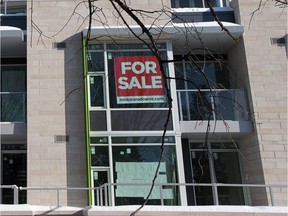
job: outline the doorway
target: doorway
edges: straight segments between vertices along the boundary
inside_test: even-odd
[[[109,205],[111,201],[110,199],[111,197],[110,192],[111,194],[111,188],[110,186],[104,187],[100,187],[103,186],[105,184],[110,182],[110,180],[109,169],[104,168],[102,169],[93,169],[92,172],[92,187],[95,188],[97,188],[92,191],[92,201],[93,205],[97,205],[102,206]]]
[[[212,183],[235,184],[242,184],[241,173],[237,148],[234,143],[217,143],[209,142],[206,144],[193,142],[189,141],[189,154],[184,163],[190,163],[184,167],[189,167],[191,171],[190,174],[186,174],[186,183]],[[216,204],[216,195],[211,186],[194,186],[187,191],[188,203],[191,205],[212,205]],[[220,205],[244,205],[245,201],[244,200],[243,188],[239,187],[218,187],[217,190],[218,200]]]
[[[1,153],[1,185],[15,185],[25,187],[27,186],[27,155],[25,150],[2,150]],[[1,203],[4,204],[13,204],[13,190],[11,189],[2,189],[1,192]],[[26,202],[26,191],[19,191],[19,204],[27,203]]]

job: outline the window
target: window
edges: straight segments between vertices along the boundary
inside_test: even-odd
[[[114,175],[114,183],[127,183],[127,185],[117,185],[115,188],[115,201],[116,205],[130,205],[143,203],[150,189],[150,186],[155,174],[161,150],[159,145],[142,145],[140,146],[130,145],[124,146],[112,146],[113,155]],[[176,154],[174,145],[165,145],[162,159],[156,183],[176,183],[177,181]],[[166,186],[162,190],[162,195],[165,205],[177,205],[178,201],[178,187]],[[147,204],[154,205],[160,205],[160,189],[156,185]],[[149,184],[147,185],[134,185],[132,184]]]
[[[171,0],[172,9],[173,8],[204,8],[208,7],[205,0]],[[228,6],[227,2],[229,1],[225,0],[211,0],[211,5],[214,7],[226,7]]]
[[[0,93],[1,97],[1,122],[17,122],[15,121],[26,122],[26,66],[8,66],[4,65],[6,66],[1,66],[1,89]]]
[[[234,143],[208,143],[208,146],[206,146],[202,143],[196,143],[190,142],[190,159],[192,175],[192,179],[190,181],[194,183],[213,183],[240,184],[242,183],[241,176],[241,172],[240,168],[237,148]],[[243,189],[239,187],[218,187],[218,197],[220,205],[244,205],[244,200]],[[215,202],[215,195],[211,186],[194,186],[193,189],[193,199],[196,205],[213,205]]]
[[[105,83],[104,79],[104,75],[100,75],[100,74],[98,75],[93,75],[89,76],[90,92],[90,106],[93,107],[104,107],[106,106],[105,101],[105,88],[104,83]]]
[[[158,62],[146,45],[142,44],[91,44],[88,46],[87,61],[89,78],[90,94],[90,107],[107,107],[109,101],[109,106],[112,108],[167,108],[163,77]],[[160,54],[163,59],[167,58],[166,44],[162,43],[157,45],[160,51]],[[106,77],[108,77],[109,87],[109,97],[105,95],[108,90],[105,85]],[[164,64],[164,72],[168,74],[168,66]],[[119,73],[123,75],[123,77],[119,77]],[[132,75],[130,74],[126,76],[126,73],[132,73]],[[120,70],[122,72],[116,72]],[[160,92],[157,94],[154,92]]]
[[[229,74],[224,61],[220,63],[215,61],[204,61],[206,62],[200,61],[196,62],[198,65],[193,65],[192,63],[185,61],[175,63],[175,74],[177,79],[176,84],[177,89],[210,89],[225,88],[229,89],[230,87]]]
[[[1,13],[4,14],[11,14],[22,13],[26,13],[26,1],[10,1],[4,0],[6,1],[1,1]]]

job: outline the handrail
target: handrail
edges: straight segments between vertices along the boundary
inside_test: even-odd
[[[27,190],[45,190],[56,191],[57,205],[59,208],[60,204],[60,191],[70,191],[77,190],[88,191],[92,190],[96,192],[96,197],[95,204],[101,206],[109,206],[109,201],[108,197],[109,191],[109,187],[118,186],[151,186],[151,183],[106,183],[100,186],[92,188],[78,187],[46,187],[48,188],[41,187],[19,187],[16,185],[0,185],[0,189],[13,189],[13,198],[14,204],[18,204],[19,196],[19,191]],[[276,184],[237,184],[215,183],[155,183],[154,186],[159,187],[160,195],[160,201],[161,205],[164,205],[163,188],[165,186],[177,186],[181,187],[185,186],[210,187],[214,188],[216,193],[216,200],[215,205],[219,205],[219,200],[217,190],[218,192],[218,187],[231,187],[254,188],[268,188],[268,192],[270,197],[271,205],[275,207],[275,202],[272,188],[288,188],[288,185]]]

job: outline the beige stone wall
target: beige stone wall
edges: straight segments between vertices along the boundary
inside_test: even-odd
[[[81,32],[88,24],[89,11],[86,4],[79,0],[35,0],[27,2],[27,42],[28,46],[27,55],[27,91],[28,103],[27,112],[28,174],[28,187],[87,187],[87,180],[84,111],[82,44]],[[107,0],[100,0],[96,2],[98,12],[94,17],[92,26],[108,26],[123,25],[122,21],[114,14],[112,4]],[[57,197],[55,191],[46,191],[28,190],[28,204],[55,205]],[[62,205],[81,206],[87,206],[87,192],[61,192],[60,194]],[[162,2],[168,4],[168,0],[156,2],[151,0],[129,0],[129,5],[141,9],[159,10],[163,8]],[[69,142],[55,142],[54,135],[64,135],[69,136]],[[150,24],[159,14],[143,18],[144,24]],[[66,42],[66,48],[58,49],[53,47],[54,42]],[[127,19],[129,24],[135,24],[132,20]],[[167,22],[164,20],[159,19],[159,22]],[[128,16],[122,13],[124,17]]]
[[[248,92],[252,115],[255,127],[255,133],[250,136],[241,139],[241,150],[246,158],[243,158],[245,180],[250,183],[281,184],[287,184],[287,47],[275,44],[271,44],[271,38],[281,38],[287,34],[287,10],[276,7],[272,1],[267,1],[266,5],[258,11],[251,18],[251,15],[258,7],[260,0],[235,0],[231,3],[235,6],[235,13],[237,22],[245,26],[245,31],[242,38],[230,53],[230,62],[238,71],[239,85],[245,86]],[[278,204],[287,204],[287,191],[275,189],[275,198]],[[254,195],[257,199],[261,198],[265,199],[261,194]],[[247,64],[242,60],[247,59]]]

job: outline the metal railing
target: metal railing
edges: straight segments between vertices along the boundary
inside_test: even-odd
[[[107,183],[98,187],[92,188],[59,188],[25,187],[19,187],[15,185],[0,185],[0,189],[9,189],[13,190],[13,204],[19,204],[19,191],[52,191],[56,192],[56,205],[61,207],[61,201],[60,192],[63,191],[69,192],[72,191],[93,191],[95,199],[94,201],[94,205],[101,206],[114,206],[115,202],[111,202],[111,192],[115,186],[120,187],[122,186],[127,187],[141,187],[146,186],[149,188],[152,184],[134,183]],[[160,205],[165,205],[165,200],[164,191],[169,187],[178,187],[179,190],[181,186],[182,187],[211,187],[213,193],[214,205],[222,205],[219,201],[219,187],[225,187],[242,188],[244,193],[244,189],[253,189],[260,188],[265,189],[265,192],[268,196],[268,205],[274,206],[276,205],[275,200],[273,189],[280,188],[285,188],[287,191],[282,193],[287,193],[288,185],[276,185],[254,184],[234,184],[212,183],[167,183],[163,184],[157,183],[154,185],[154,189],[158,188],[158,192],[159,197]],[[249,205],[245,203],[241,205]],[[197,203],[194,204],[197,205]]]
[[[205,89],[198,90],[196,89],[177,90],[177,95],[179,106],[180,121],[189,121],[208,120],[210,117],[210,120],[231,120],[233,121],[248,120],[248,109],[247,107],[245,91],[241,89],[211,89],[213,90]]]

